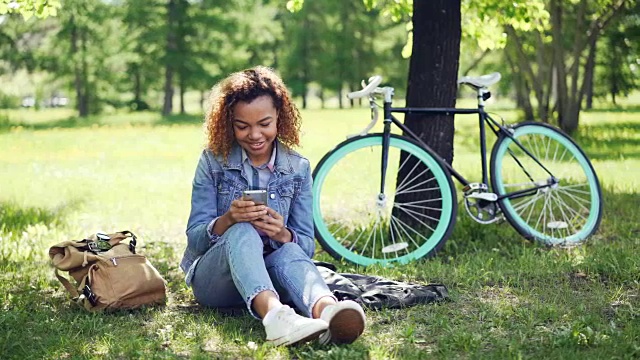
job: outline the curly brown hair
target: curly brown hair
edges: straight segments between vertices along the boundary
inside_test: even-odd
[[[233,73],[214,86],[209,97],[209,109],[206,114],[204,123],[208,138],[207,147],[216,155],[221,155],[227,159],[235,139],[232,125],[234,105],[240,102],[250,102],[261,96],[267,95],[271,97],[277,112],[277,138],[279,142],[289,149],[295,146],[299,146],[299,138],[301,119],[297,107],[293,104],[288,90],[281,78],[270,68],[262,66],[257,66],[252,68]]]

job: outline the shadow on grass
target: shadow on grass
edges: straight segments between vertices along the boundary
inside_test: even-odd
[[[511,257],[516,257],[527,249],[534,248],[546,249],[551,247],[524,239],[506,220],[487,225],[477,223],[468,216],[462,204],[459,209],[457,222],[451,237],[436,257],[452,257],[477,253],[490,253],[498,251]],[[603,189],[603,217],[598,230],[586,243],[595,245],[600,242],[630,241],[640,236],[640,215],[637,210],[636,204],[640,204],[640,193],[623,193],[615,192],[610,189]]]
[[[606,107],[597,107],[599,108],[581,110],[581,112],[589,113],[590,112],[596,113],[603,112],[614,112],[623,113],[636,112],[640,113],[640,105],[637,105],[619,106],[610,105]]]
[[[583,124],[572,137],[575,141],[585,152],[590,159],[597,160],[605,160],[609,159],[618,160],[622,158],[640,158],[640,137],[636,134],[640,134],[640,122],[621,122],[617,123],[600,123],[592,125]],[[471,132],[457,133],[458,138],[457,142],[457,146],[461,146],[471,152],[479,152],[480,146],[480,142],[477,130]],[[495,142],[496,138],[490,133],[487,137],[487,145],[489,148],[489,153]]]
[[[52,209],[32,207],[21,207],[12,202],[0,202],[0,233],[5,232],[11,232],[16,233],[24,231],[29,226],[38,224],[51,225],[56,225],[62,223],[64,217],[69,209],[76,205],[74,204],[65,205]]]
[[[579,133],[575,137],[576,142],[580,145],[590,158],[599,160],[627,158],[640,158],[640,137],[636,135],[640,133],[640,122],[624,122],[622,123],[602,123],[594,125],[584,125],[579,129]]]
[[[101,115],[97,115],[86,117],[71,117],[64,119],[54,121],[37,123],[11,122],[6,118],[0,118],[0,132],[7,132],[15,128],[21,128],[31,130],[39,130],[85,128],[97,126],[147,125],[156,126],[181,125],[189,125],[200,124],[203,120],[201,116],[190,114],[177,114],[164,117],[158,114],[140,113],[122,113],[122,117],[112,116],[106,117]]]

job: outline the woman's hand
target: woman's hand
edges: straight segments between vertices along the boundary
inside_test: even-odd
[[[252,220],[251,223],[254,227],[261,230],[268,236],[272,239],[278,242],[282,243],[291,242],[292,238],[291,232],[284,226],[284,218],[278,213],[274,209],[266,207],[267,214],[261,217],[260,219]]]
[[[232,224],[240,222],[249,222],[257,220],[262,218],[267,215],[267,207],[264,205],[256,205],[253,201],[237,199],[237,200],[232,201],[231,205],[229,209],[225,215],[228,217]]]

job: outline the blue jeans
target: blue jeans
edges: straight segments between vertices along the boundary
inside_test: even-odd
[[[212,307],[230,307],[245,304],[254,317],[259,318],[252,309],[252,302],[256,295],[265,290],[271,290],[279,297],[281,302],[292,302],[296,308],[307,316],[311,317],[312,307],[323,296],[333,296],[315,265],[298,244],[287,243],[263,257],[263,241],[251,223],[237,223],[230,227],[218,240],[197,262],[191,286],[196,299],[201,305]]]

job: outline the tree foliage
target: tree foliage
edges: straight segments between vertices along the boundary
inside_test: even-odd
[[[241,0],[231,2],[220,0],[150,0],[146,1],[58,0],[0,1],[0,75],[25,70],[32,74],[48,74],[35,93],[61,91],[72,94],[80,114],[85,115],[110,107],[153,108],[166,114],[185,111],[185,93],[199,90],[202,99],[213,83],[230,72],[258,64],[272,66],[281,73],[292,90],[306,105],[309,96],[319,97],[323,105],[328,98],[338,98],[338,106],[345,106],[343,93],[358,88],[360,79],[379,72],[403,95],[408,80],[409,62],[414,41],[414,0],[315,1]],[[501,71],[504,75],[499,90],[514,97],[527,118],[557,123],[567,131],[575,130],[580,109],[597,97],[615,100],[638,88],[638,0],[461,0],[461,51],[459,74],[479,74],[483,71]]]
[[[18,13],[22,15],[25,20],[27,20],[33,16],[40,18],[46,18],[50,16],[56,16],[61,6],[61,2],[57,0],[0,0],[0,15]]]

